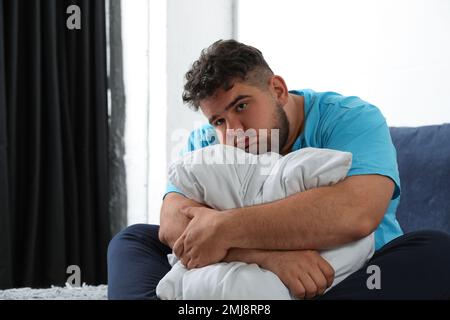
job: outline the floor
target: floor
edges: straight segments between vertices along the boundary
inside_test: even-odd
[[[70,285],[66,285],[66,287],[53,287],[46,289],[18,288],[16,289],[0,290],[0,300],[107,300],[107,285],[91,286],[84,284],[80,287],[71,287]]]

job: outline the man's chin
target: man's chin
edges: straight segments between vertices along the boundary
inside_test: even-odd
[[[271,152],[272,152],[271,146],[270,145],[265,148],[261,148],[257,145],[250,145],[250,146],[243,148],[239,148],[241,149],[248,153],[255,154],[255,155],[268,153]],[[274,147],[275,152],[280,153],[277,148],[277,146]]]
[[[256,149],[257,150],[246,148],[244,150],[245,152],[250,153],[256,155],[260,154],[258,150]]]

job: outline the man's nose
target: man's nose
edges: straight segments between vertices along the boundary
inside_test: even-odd
[[[240,121],[229,121],[228,123],[227,121],[226,140],[226,144],[236,146],[237,141],[239,136],[243,135],[245,131],[245,129],[243,125]]]
[[[232,119],[228,119],[227,124],[227,130],[233,130],[235,131],[240,130],[245,131],[242,122],[238,119],[234,119],[230,118]]]

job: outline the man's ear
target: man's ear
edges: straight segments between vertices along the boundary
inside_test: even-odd
[[[281,76],[275,75],[270,79],[270,86],[271,90],[275,96],[275,97],[279,103],[283,106],[288,102],[289,93],[287,87],[287,86],[284,80]]]

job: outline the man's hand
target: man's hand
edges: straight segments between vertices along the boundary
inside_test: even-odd
[[[299,192],[279,200],[251,206],[226,210],[223,227],[229,247],[237,248],[277,250],[327,249],[359,240],[373,232],[382,220],[393,194],[395,184],[390,178],[379,175],[357,175],[348,177],[335,185],[315,188],[303,192]]]
[[[179,194],[175,192],[171,192],[165,196],[161,210],[159,235],[160,241],[172,248],[177,239],[181,236],[190,220],[186,215],[180,212],[180,209],[187,206],[202,207],[207,207],[206,205],[187,198],[183,195]]]
[[[300,299],[305,299],[312,298],[318,295],[322,295],[327,288],[330,287],[334,279],[334,271],[330,264],[316,251],[312,250],[304,250],[300,251],[266,251],[265,262],[262,267],[275,273],[290,290],[293,295]]]
[[[186,207],[181,209],[181,212],[185,214],[191,220],[182,234],[173,246],[173,250],[176,255],[188,269],[201,267],[221,261],[226,256],[228,248],[223,238],[220,228],[220,218],[221,214],[217,210],[201,207]]]

